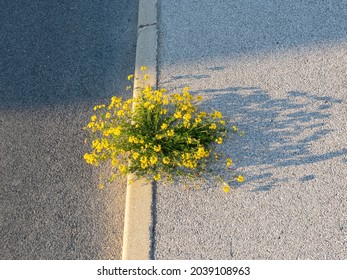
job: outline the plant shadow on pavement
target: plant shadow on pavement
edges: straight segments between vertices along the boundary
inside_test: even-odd
[[[347,148],[329,152],[323,152],[319,153],[311,151],[310,146],[332,133],[333,129],[327,127],[326,123],[331,115],[331,110],[337,110],[336,106],[344,102],[342,100],[326,96],[320,96],[310,93],[298,91],[289,91],[285,97],[277,99],[272,98],[266,91],[256,87],[231,87],[223,89],[208,89],[194,92],[194,94],[207,94],[208,96],[201,105],[207,109],[214,109],[221,110],[226,117],[231,118],[241,130],[245,131],[245,135],[241,137],[234,137],[222,144],[222,149],[233,157],[236,168],[242,171],[247,168],[256,166],[256,174],[245,174],[247,183],[258,181],[257,186],[253,191],[267,191],[282,182],[286,182],[290,178],[274,178],[271,170],[275,167],[299,166],[327,160],[347,154]],[[314,179],[316,174],[308,174],[298,179],[303,183]],[[263,181],[267,183],[263,185],[258,183]]]

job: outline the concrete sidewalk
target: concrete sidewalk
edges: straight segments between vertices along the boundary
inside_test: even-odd
[[[245,136],[223,143],[222,148],[233,156],[237,172],[244,174],[247,181],[225,195],[219,186],[204,186],[198,191],[184,190],[183,186],[158,184],[157,192],[155,227],[155,259],[347,259],[347,253],[347,79],[347,1],[270,1],[221,1],[179,1],[158,0],[159,61],[159,86],[172,91],[189,85],[193,93],[205,96],[201,106],[220,110],[225,115],[234,119],[238,126],[246,132]]]

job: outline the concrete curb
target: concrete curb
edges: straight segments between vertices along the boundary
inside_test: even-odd
[[[132,173],[127,179],[127,186],[124,225],[122,256],[122,260],[147,260],[151,258],[152,244],[152,209],[153,185],[145,180],[136,178]],[[137,45],[136,50],[134,89],[133,94],[135,98],[138,94],[139,78],[144,72],[140,73],[140,67],[144,66],[148,67],[146,73],[151,77],[146,81],[151,87],[156,87],[157,51],[157,11],[156,4],[157,0],[139,0]]]

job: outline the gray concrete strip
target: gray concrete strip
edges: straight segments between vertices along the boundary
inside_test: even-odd
[[[122,260],[145,260],[151,258],[152,235],[152,204],[153,188],[152,184],[141,178],[137,178],[132,174],[127,177],[126,205],[125,209],[124,228]],[[138,34],[136,54],[134,90],[134,97],[138,96],[138,91],[141,84],[141,76],[144,73],[140,71],[140,66],[147,66],[146,72],[150,77],[146,82],[153,87],[156,87],[157,47],[157,29],[156,24],[157,20],[156,11],[156,0],[139,0],[138,25]]]

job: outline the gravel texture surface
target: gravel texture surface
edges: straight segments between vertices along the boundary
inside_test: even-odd
[[[90,149],[82,144],[87,133],[81,129],[91,119],[93,105],[109,99],[113,95],[124,91],[127,75],[134,71],[137,22],[137,1],[97,1],[93,0],[63,1],[32,1],[2,0],[0,12],[0,139],[0,227],[0,259],[121,259],[126,180],[121,178],[112,188],[98,190],[99,170],[94,170],[83,161],[83,154]]]
[[[218,184],[206,186],[202,185],[200,190],[185,190],[183,186],[159,184],[157,189],[155,251],[155,259],[347,259],[347,251],[347,52],[347,1],[275,1],[271,0],[259,1],[207,1],[159,0],[159,85],[173,91],[189,85],[193,94],[203,95],[202,107],[219,110],[232,119],[247,134],[224,142],[220,148],[233,157],[235,171],[244,174],[246,181],[238,184],[226,195]]]

